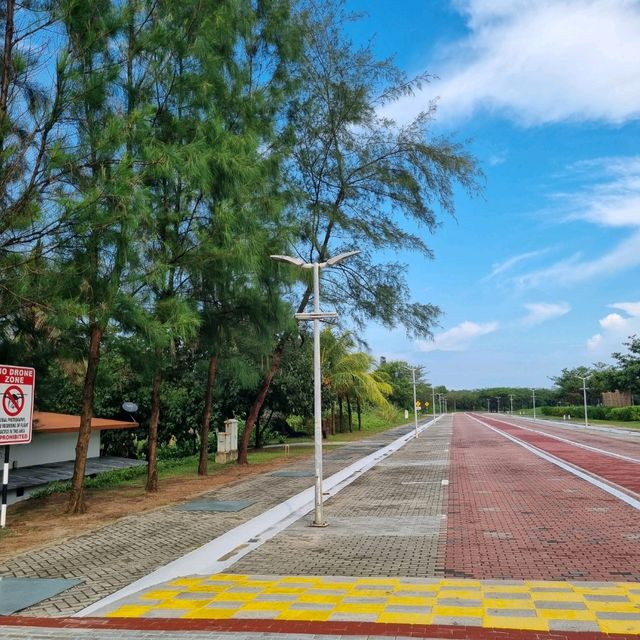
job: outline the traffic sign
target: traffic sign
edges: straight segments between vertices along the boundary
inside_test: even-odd
[[[32,421],[35,378],[35,372],[34,368],[11,365],[0,365],[0,445],[23,444],[30,443],[32,436]]]

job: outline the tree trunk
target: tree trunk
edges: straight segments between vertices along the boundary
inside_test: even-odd
[[[11,73],[13,68],[12,53],[14,42],[14,22],[15,0],[6,0],[5,15],[5,26],[2,69],[2,74],[0,82],[0,111],[6,115],[9,99],[9,89]]]
[[[331,406],[331,434],[335,436],[336,430],[336,422],[335,407],[335,403],[336,402],[332,401]]]
[[[274,352],[271,365],[264,378],[256,399],[251,407],[245,423],[245,427],[239,447],[238,454],[238,464],[248,464],[248,447],[251,435],[257,419],[265,400],[273,377],[279,369],[284,348],[284,342],[280,342]]]
[[[208,449],[209,431],[212,408],[212,401],[213,389],[217,373],[218,359],[218,354],[211,356],[209,363],[206,389],[204,413],[200,434],[200,451],[198,471],[198,475],[207,475],[208,471]]]
[[[343,411],[343,401],[342,397],[338,397],[339,415],[339,426],[338,430],[340,434],[344,432]]]
[[[259,415],[256,421],[255,427],[254,448],[257,449],[262,447],[262,442],[263,428],[261,428],[260,420],[261,416]]]
[[[160,390],[162,374],[161,368],[159,365],[154,373],[152,389],[151,412],[148,432],[147,475],[146,492],[158,492],[157,450],[158,438],[158,428],[160,413]]]
[[[356,397],[356,406],[358,425],[358,430],[361,431],[362,429],[362,423],[361,406],[360,401],[358,397]]]
[[[351,402],[349,396],[346,397],[347,407],[348,419],[349,433],[353,432],[353,426],[352,411]]]
[[[95,322],[90,325],[89,336],[89,351],[86,371],[83,388],[79,433],[75,450],[76,454],[72,484],[67,508],[67,512],[73,514],[84,513],[86,509],[84,498],[84,481],[89,443],[90,439],[96,376],[100,359],[100,349],[103,330]]]

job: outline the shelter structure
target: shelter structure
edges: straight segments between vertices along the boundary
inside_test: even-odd
[[[72,477],[75,458],[75,450],[80,424],[80,416],[67,414],[33,411],[33,434],[31,443],[11,446],[9,462],[10,467],[8,500],[9,504],[26,498],[38,488],[53,481],[65,481]],[[106,430],[119,429],[130,429],[139,427],[138,422],[93,418],[91,425],[92,429],[90,439],[86,475],[94,475],[102,471],[147,464],[143,461],[116,457],[100,457],[101,449],[101,433]]]

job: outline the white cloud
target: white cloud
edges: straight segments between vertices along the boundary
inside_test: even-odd
[[[465,351],[469,346],[469,344],[474,338],[494,332],[499,328],[499,322],[477,323],[465,321],[456,326],[435,336],[433,342],[423,341],[418,341],[417,344],[419,349],[426,352],[433,351]]]
[[[626,312],[628,315],[633,316],[640,317],[640,302],[625,302],[621,303],[614,303],[608,306],[612,308],[619,309]]]
[[[540,250],[519,254],[511,257],[501,262],[492,264],[492,271],[482,280],[484,281],[489,280],[505,272],[510,270],[515,266],[525,261],[548,252],[548,249],[544,249]]]
[[[610,251],[592,259],[585,259],[581,253],[576,253],[567,259],[558,262],[548,267],[522,275],[513,280],[522,287],[548,286],[549,282],[562,285],[568,285],[587,281],[600,276],[610,276],[640,265],[640,232],[636,232],[627,239],[617,244]]]
[[[554,212],[561,222],[580,220],[603,227],[631,230],[631,234],[600,256],[585,258],[581,252],[576,252],[570,256],[547,267],[524,274],[513,280],[522,287],[534,287],[552,282],[563,285],[587,281],[600,276],[609,276],[640,266],[640,156],[603,158],[581,163],[571,168],[587,185],[572,194],[563,193],[555,196],[559,206]]]
[[[573,194],[562,194],[557,197],[563,204],[569,220],[583,220],[600,226],[612,228],[640,227],[640,156],[625,157],[601,158],[593,161],[581,163],[575,168],[585,170],[585,177],[590,180],[590,184],[580,192]]]
[[[635,0],[460,0],[454,3],[467,20],[468,36],[442,52],[443,63],[432,69],[442,80],[426,87],[414,96],[407,96],[386,107],[385,114],[405,123],[422,110],[435,93],[440,96],[439,119],[464,118],[481,109],[506,115],[525,125],[533,125],[571,120],[620,123],[640,116],[640,4]]]
[[[531,303],[523,305],[528,310],[528,314],[520,321],[527,326],[533,326],[542,323],[551,319],[563,316],[570,312],[571,306],[567,303]]]
[[[609,313],[598,321],[602,330],[587,340],[587,348],[590,352],[595,353],[601,356],[608,356],[613,351],[620,349],[621,344],[631,335],[640,333],[640,302],[619,302],[609,305],[609,307],[623,311],[628,315],[624,316],[618,313]]]

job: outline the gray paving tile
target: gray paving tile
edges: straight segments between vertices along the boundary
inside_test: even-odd
[[[624,595],[598,594],[582,594],[585,600],[596,602],[611,602],[613,603],[618,602],[622,602],[626,603],[630,602],[629,598]]]
[[[417,613],[426,614],[431,612],[432,608],[429,606],[403,605],[387,605],[385,608],[385,612],[392,613]]]
[[[597,622],[587,621],[563,620],[549,620],[549,627],[550,631],[565,631],[588,632],[598,632],[601,631]]]
[[[468,626],[482,626],[482,617],[464,616],[434,616],[433,620],[433,624],[438,625]]]
[[[535,600],[534,603],[537,608],[544,609],[552,609],[556,610],[560,609],[573,610],[586,610],[587,608],[585,604],[581,602],[557,601],[549,601]]]
[[[522,618],[536,617],[537,615],[536,611],[533,609],[500,608],[487,608],[486,611],[487,615],[499,617],[524,617]]]
[[[466,607],[470,607],[474,608],[481,607],[483,603],[482,600],[459,598],[438,598],[438,606]]]
[[[598,619],[609,620],[625,620],[636,621],[640,620],[640,612],[625,612],[603,611],[596,611],[595,614]]]

